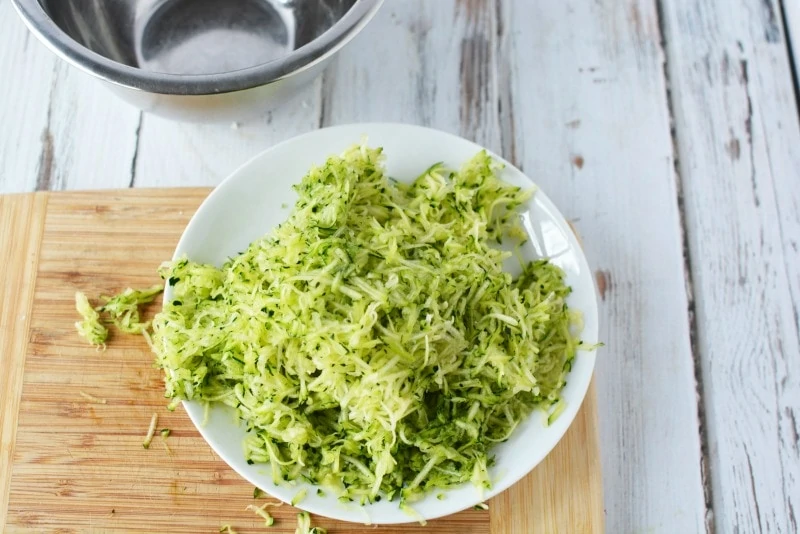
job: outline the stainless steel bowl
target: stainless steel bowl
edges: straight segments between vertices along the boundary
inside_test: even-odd
[[[181,120],[233,120],[251,117],[277,106],[318,75],[334,54],[363,28],[380,6],[383,0],[12,0],[30,30],[53,51],[71,64],[100,79],[126,100],[142,109]]]

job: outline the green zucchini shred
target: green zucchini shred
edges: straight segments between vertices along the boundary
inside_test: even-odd
[[[80,336],[86,339],[92,345],[104,349],[108,334],[108,330],[100,321],[100,315],[90,304],[86,295],[79,291],[75,293],[76,309],[83,319],[74,324]]]
[[[274,523],[274,518],[264,509],[272,504],[270,503],[266,503],[260,507],[251,504],[246,507],[246,510],[252,511],[257,515],[261,517],[265,521],[264,526],[271,527]]]
[[[302,489],[291,499],[290,503],[292,506],[296,506],[306,498],[307,494],[307,490],[306,489]]]
[[[299,196],[287,220],[220,268],[181,258],[161,266],[160,275],[174,286],[174,296],[154,319],[152,341],[158,365],[165,370],[166,396],[173,399],[224,403],[236,409],[248,432],[244,445],[247,462],[269,463],[274,483],[304,479],[336,491],[341,502],[374,502],[379,494],[404,506],[428,493],[468,482],[489,489],[493,445],[506,440],[533,409],[545,409],[558,401],[578,345],[574,315],[565,302],[570,292],[560,268],[544,259],[527,263],[515,279],[502,266],[512,253],[493,248],[494,241],[521,235],[515,209],[534,194],[500,181],[501,165],[482,151],[455,172],[436,164],[408,185],[385,177],[381,150],[361,145],[312,169],[295,188]]]
[[[114,296],[100,296],[105,303],[98,311],[106,312],[115,326],[125,333],[138,334],[144,333],[149,327],[149,322],[140,322],[139,306],[153,301],[164,289],[160,284],[147,289],[141,290],[135,290],[131,288],[127,288],[124,292]]]
[[[310,516],[308,512],[301,512],[297,514],[297,527],[294,534],[327,534],[327,530],[321,527],[311,527],[311,520]]]
[[[108,329],[102,324],[100,312],[106,313],[111,322],[120,330],[126,333],[137,334],[146,334],[151,323],[140,321],[139,306],[153,301],[163,290],[161,285],[142,290],[135,290],[129,287],[123,292],[114,296],[100,296],[105,304],[95,307],[91,306],[85,294],[81,292],[76,292],[76,308],[83,320],[75,323],[78,333],[94,346],[105,348],[105,343],[108,337]]]

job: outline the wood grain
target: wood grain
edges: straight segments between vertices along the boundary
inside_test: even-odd
[[[585,402],[569,430],[570,436],[565,437],[554,452],[523,481],[493,499],[490,503],[490,532],[500,534],[548,534],[566,532],[585,534],[600,534],[605,533],[603,503],[603,492],[599,454],[586,454],[586,447],[598,442],[596,402]],[[587,395],[589,399],[594,399],[597,394],[593,383]],[[564,517],[570,517],[569,528],[565,530]],[[572,435],[583,436],[585,440],[573,439]],[[562,493],[573,496],[565,499]],[[568,450],[575,446],[578,450]]]
[[[18,196],[0,196],[0,250],[5,252],[4,274],[0,279],[0,376],[0,532],[5,524],[8,500],[11,468],[16,438],[18,415],[29,330],[41,239],[47,202],[46,194]]]
[[[115,189],[128,187],[132,177],[132,166],[135,160],[139,122],[142,114],[139,110],[120,102],[117,96],[91,76],[60,60],[54,66],[52,82],[53,88],[48,106],[49,120],[43,135],[45,142],[43,148],[46,162],[40,173],[38,189],[52,190]],[[34,40],[35,46],[42,46]]]
[[[326,73],[324,80],[322,125],[377,121],[405,122],[434,127],[466,137],[498,152],[500,147],[496,93],[495,44],[496,37],[495,2],[480,0],[405,0],[386,3],[375,19],[337,59],[335,68]],[[376,69],[388,57],[393,58],[389,67]],[[381,95],[372,98],[366,95]]]
[[[642,0],[592,2],[569,0],[561,2],[501,2],[498,60],[503,153],[534,179],[583,235],[589,264],[594,268],[600,295],[601,338],[608,348],[599,352],[597,368],[598,406],[608,531],[615,533],[703,533],[706,518],[701,471],[702,461],[693,357],[687,313],[690,303],[686,292],[678,192],[676,186],[658,15],[653,2]]]
[[[672,95],[697,315],[697,345],[701,355],[709,445],[714,516],[719,532],[797,532],[800,507],[800,451],[797,436],[797,420],[800,413],[800,342],[798,338],[798,310],[800,306],[800,187],[800,129],[779,5],[775,0],[718,2],[707,0],[677,0],[663,3]]]
[[[112,336],[106,352],[96,352],[74,333],[74,292],[107,293],[129,286],[146,286],[158,281],[155,271],[161,260],[169,257],[190,215],[208,192],[204,189],[138,190],[98,193],[61,193],[51,195],[43,233],[29,335],[16,338],[28,343],[20,406],[5,532],[215,532],[225,523],[242,533],[263,531],[263,523],[244,508],[254,502],[251,486],[232,471],[209,448],[182,410],[166,411],[162,379],[143,340],[136,336]],[[559,445],[534,472],[490,504],[490,512],[470,510],[431,522],[425,527],[414,525],[378,528],[317,519],[316,523],[329,528],[331,533],[410,532],[430,533],[503,534],[510,532],[494,507],[511,517],[521,532],[536,532],[541,525],[554,525],[554,532],[602,532],[603,514],[594,392],[593,388],[576,420]],[[159,428],[171,428],[167,452],[158,436],[147,451],[140,445],[152,414],[159,413]],[[272,510],[277,522],[270,532],[294,533],[296,510],[286,505]],[[82,396],[82,392],[107,402],[98,404]],[[19,350],[11,353],[21,369]]]

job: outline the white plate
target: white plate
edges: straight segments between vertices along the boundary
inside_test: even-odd
[[[340,153],[367,135],[369,146],[383,146],[386,157],[387,174],[399,180],[412,180],[436,161],[457,168],[481,149],[478,145],[444,132],[403,124],[374,123],[349,125],[322,129],[288,140],[260,154],[233,173],[204,201],[188,225],[176,249],[175,257],[185,254],[194,261],[220,265],[229,257],[236,255],[287,217],[295,196],[290,186],[298,182],[313,164],[322,164],[328,156]],[[576,357],[563,394],[567,407],[551,426],[546,427],[543,414],[536,411],[515,431],[510,439],[495,448],[496,464],[490,471],[494,486],[482,495],[471,483],[447,491],[445,499],[439,500],[432,494],[412,506],[423,518],[432,519],[466,509],[501,492],[528,473],[553,449],[575,417],[589,385],[595,362],[595,352],[580,351]],[[307,497],[298,505],[304,510],[332,518],[360,523],[393,524],[416,520],[397,508],[397,502],[381,501],[372,505],[344,504],[328,491],[325,497],[317,496],[315,489],[305,483],[274,485],[265,465],[247,465],[243,452],[244,427],[236,424],[230,408],[213,407],[208,423],[202,427],[204,407],[196,402],[185,402],[184,407],[201,434],[216,452],[240,475],[269,494],[288,503],[302,487],[308,487]],[[581,337],[589,345],[596,343],[598,330],[597,306],[592,276],[580,246],[563,217],[543,192],[538,191],[522,211],[530,243],[529,255],[549,258],[566,272],[566,281],[574,290],[568,299],[569,307],[583,312],[584,328]],[[507,162],[501,177],[507,182],[530,188],[533,182]],[[165,299],[171,299],[171,287],[166,287]]]

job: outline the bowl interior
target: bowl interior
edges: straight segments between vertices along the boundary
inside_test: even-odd
[[[79,44],[113,61],[150,72],[192,75],[225,73],[259,65],[285,56],[320,36],[344,16],[358,0],[95,0],[88,2],[81,0],[38,0],[43,8],[57,25]]]
[[[264,152],[232,174],[206,199],[189,224],[177,247],[175,257],[186,255],[195,261],[220,265],[284,220],[295,198],[291,185],[298,182],[313,164],[322,164],[329,155],[338,153],[367,136],[369,146],[383,146],[388,176],[409,182],[436,161],[457,168],[482,148],[461,138],[435,130],[402,124],[358,124],[322,129],[284,142]],[[559,417],[548,427],[542,413],[534,413],[519,426],[509,440],[495,447],[496,465],[490,470],[494,487],[482,493],[470,484],[449,490],[442,501],[431,494],[412,506],[426,520],[443,516],[472,506],[499,493],[521,478],[540,462],[559,441],[577,413],[589,385],[595,364],[595,352],[578,351],[563,394],[566,407]],[[548,257],[566,272],[566,282],[574,289],[568,300],[571,308],[582,312],[584,327],[580,338],[588,345],[596,343],[598,332],[597,304],[591,272],[577,240],[564,218],[543,192],[539,191],[520,211],[529,239],[523,253],[530,257]],[[220,405],[212,409],[207,424],[203,425],[204,409],[199,403],[187,402],[183,405],[200,432],[215,451],[239,474],[271,495],[289,503],[304,483],[274,485],[267,465],[247,465],[243,452],[244,426],[237,425],[233,411]],[[346,521],[386,524],[410,522],[416,520],[399,509],[397,503],[384,500],[364,507],[339,502],[330,491],[321,497],[308,485],[308,495],[298,506],[311,512]],[[502,177],[506,182],[530,188],[534,183],[507,162]],[[166,286],[165,300],[172,299],[172,287]]]

